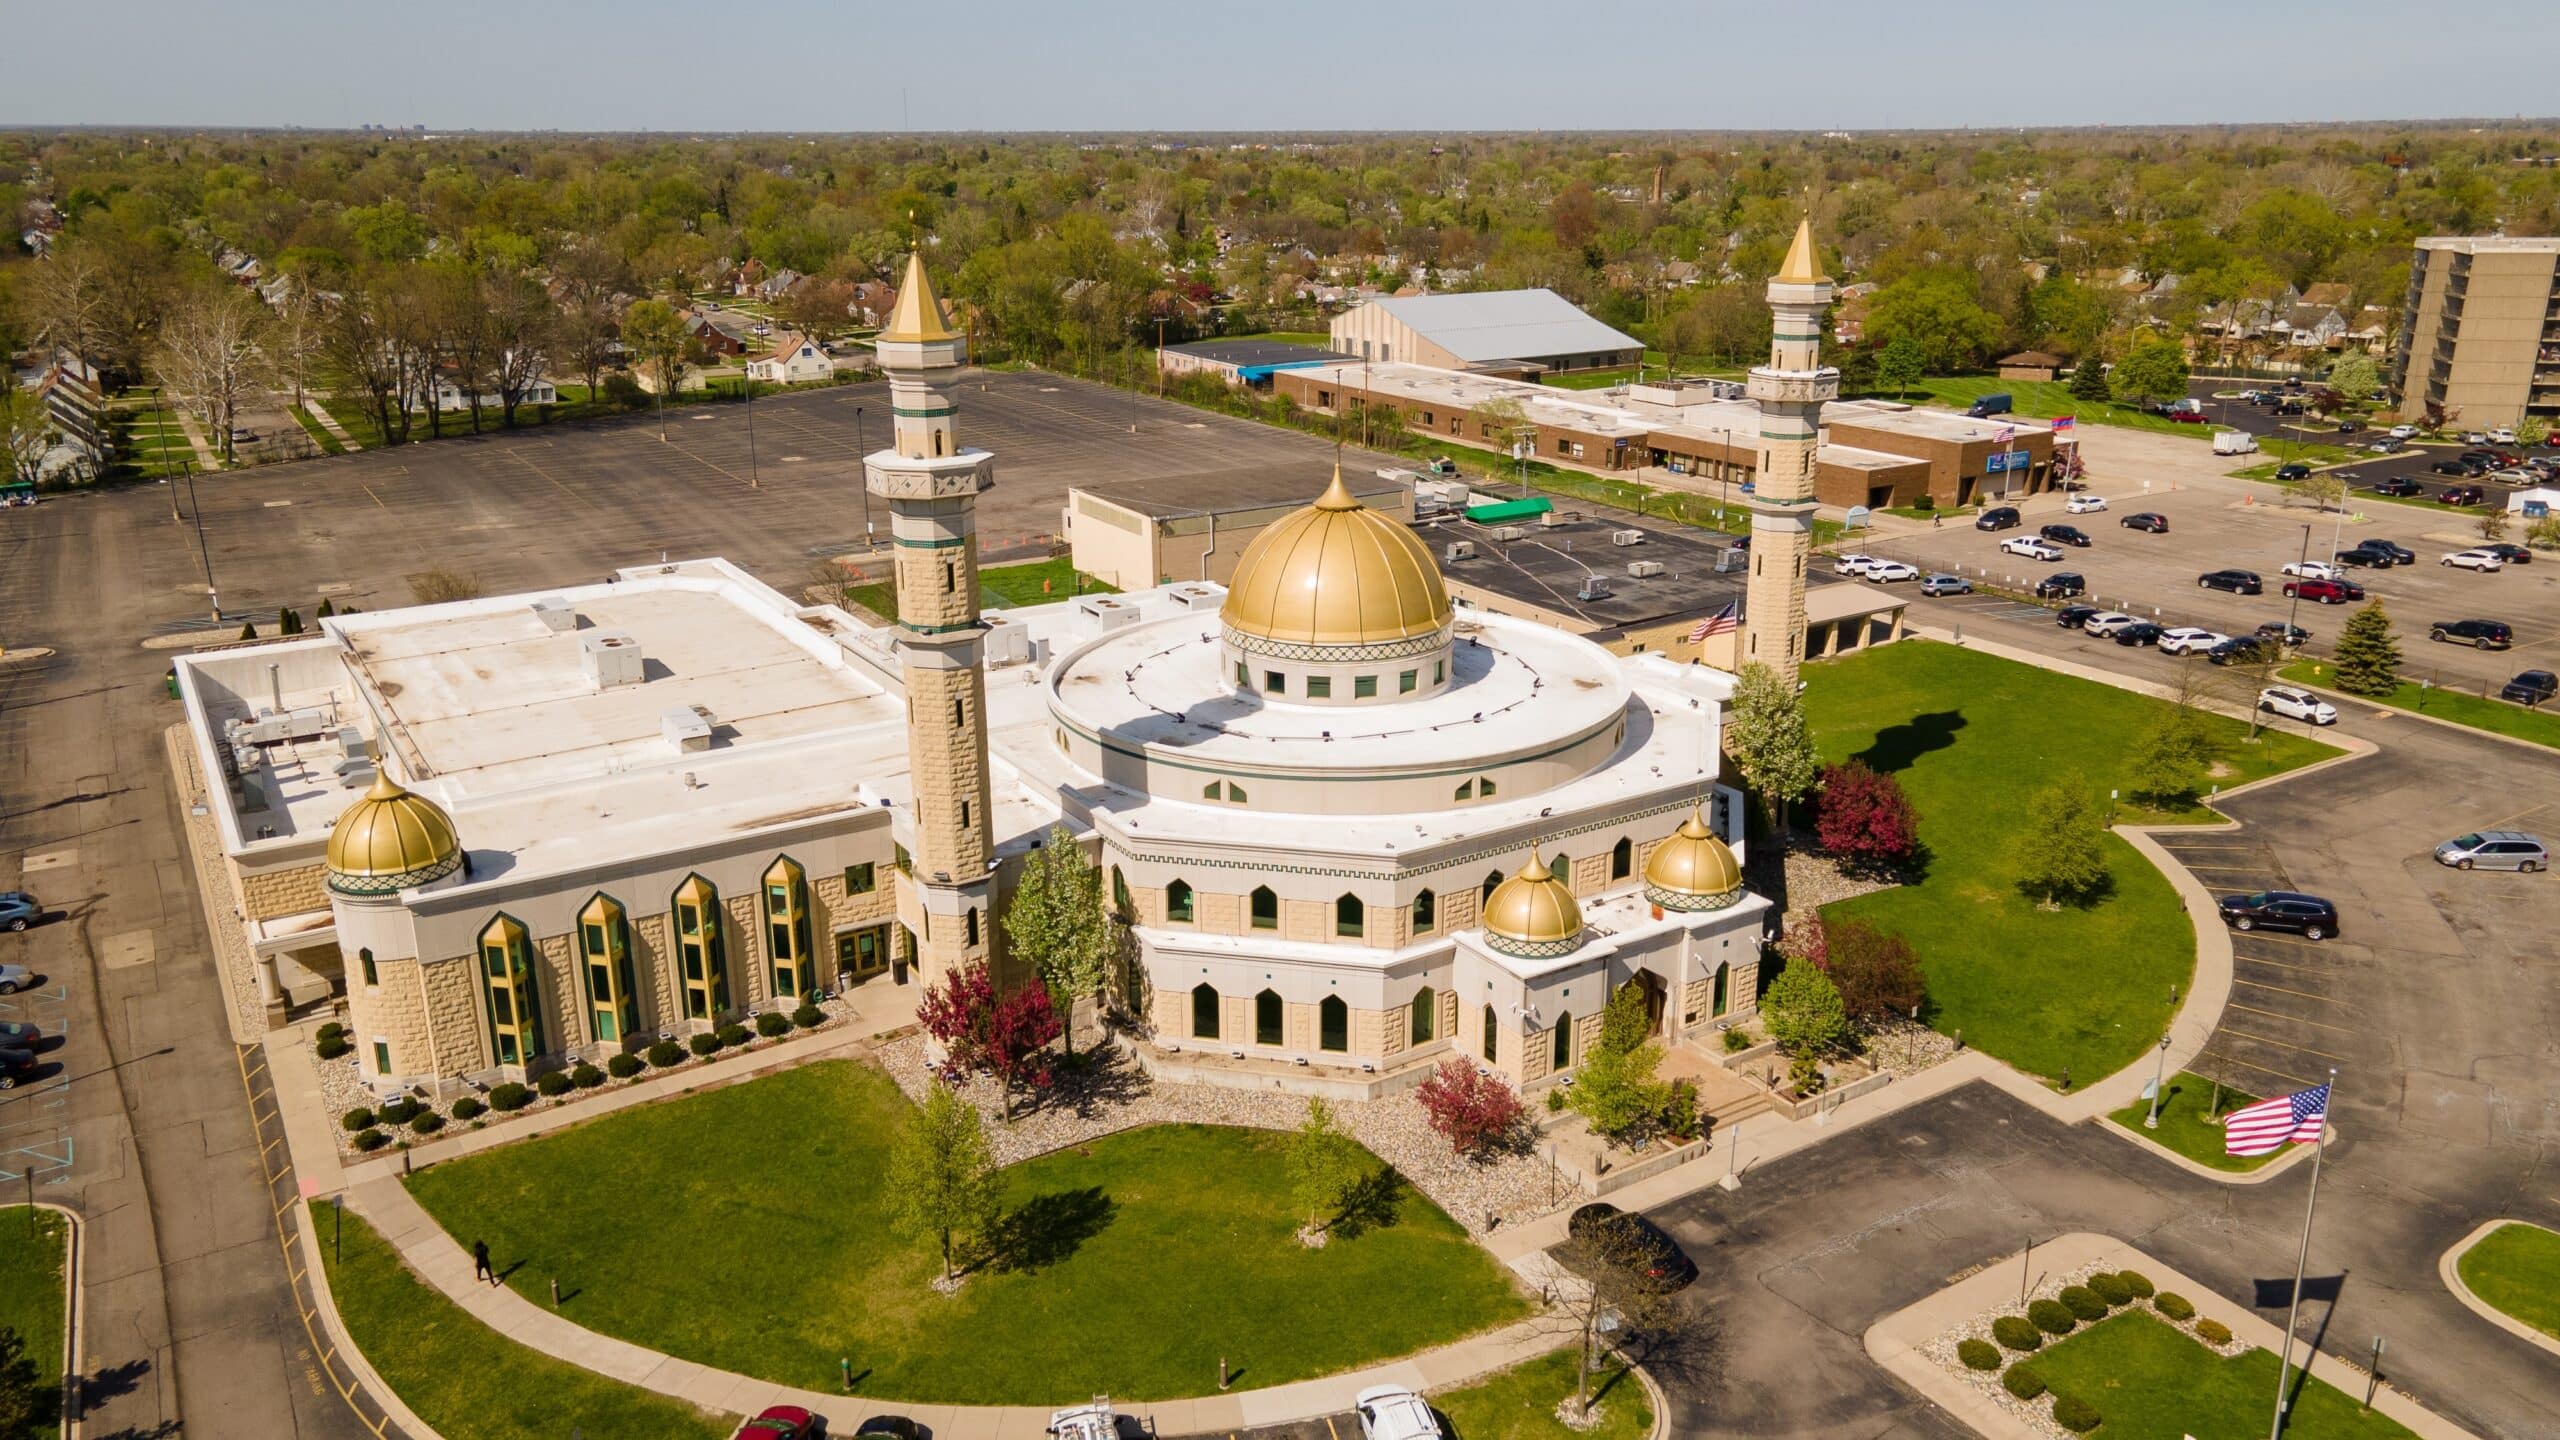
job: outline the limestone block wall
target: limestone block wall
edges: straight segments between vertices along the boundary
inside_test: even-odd
[[[771,994],[771,978],[765,957],[764,930],[756,895],[732,895],[724,897],[729,923],[723,936],[728,979],[728,997],[733,1007],[761,1007]]]
[[[662,913],[631,918],[630,929],[641,1026],[648,1031],[677,1028],[682,1014],[681,998],[676,983],[674,959],[669,947],[669,919]]]
[[[433,1035],[433,1061],[437,1076],[458,1077],[490,1068],[488,1037],[477,992],[476,953],[426,963],[423,967],[426,1012]]]
[[[328,910],[330,906],[322,866],[313,864],[259,873],[239,872],[240,889],[246,910],[252,919],[268,919]]]
[[[368,1080],[377,1079],[372,1048],[377,1039],[389,1045],[392,1075],[433,1073],[436,1069],[429,999],[421,965],[411,958],[377,961],[378,985],[366,988],[359,983],[350,993],[351,1033],[358,1045],[360,1067]]]
[[[591,1013],[584,1003],[584,980],[577,972],[578,962],[567,934],[539,938],[535,945],[540,971],[538,985],[541,991],[545,1049],[554,1052],[578,1051],[594,1042],[590,1030]]]
[[[899,620],[910,626],[927,629],[965,624],[976,610],[978,562],[974,543],[936,548],[898,544],[893,565],[897,589]],[[945,565],[951,566],[952,585],[945,586]]]

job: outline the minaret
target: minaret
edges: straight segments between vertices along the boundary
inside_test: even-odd
[[[928,979],[965,960],[988,958],[992,934],[990,810],[982,627],[978,599],[975,499],[993,484],[991,454],[957,444],[950,387],[965,359],[964,342],[947,324],[918,252],[912,252],[890,321],[875,339],[879,364],[890,380],[893,444],[864,458],[868,489],[890,504],[897,603],[897,647],[906,691],[914,840],[911,863],[920,912],[910,917]]]
[[[1761,437],[1751,510],[1751,553],[1740,661],[1767,663],[1791,684],[1796,680],[1804,646],[1806,574],[1815,508],[1815,472],[1821,407],[1838,393],[1838,372],[1820,364],[1819,343],[1823,317],[1833,298],[1832,281],[1818,270],[1809,221],[1802,221],[1779,273],[1771,279],[1766,293],[1774,316],[1771,362],[1750,372],[1747,391],[1759,409]]]

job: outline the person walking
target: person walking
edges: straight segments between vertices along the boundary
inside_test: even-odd
[[[489,1248],[484,1240],[475,1240],[472,1251],[475,1264],[475,1280],[484,1280],[495,1286],[498,1282],[493,1269]]]

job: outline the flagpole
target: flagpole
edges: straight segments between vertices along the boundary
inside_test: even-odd
[[[2289,1379],[2289,1370],[2307,1262],[2308,1249],[2329,1122],[2328,1117],[2334,1110],[2336,1098],[2336,1069],[2331,1067],[2319,1138],[2315,1143],[2315,1155],[2283,1349],[2280,1355],[2279,1377],[2269,1440],[2280,1440],[2286,1413],[2285,1397]],[[2306,1359],[2306,1374],[2310,1362]]]

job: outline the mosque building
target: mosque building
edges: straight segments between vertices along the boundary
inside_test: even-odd
[[[449,1093],[633,1049],[841,990],[903,1010],[951,967],[984,960],[1015,976],[1032,958],[1005,952],[1001,906],[1022,858],[1062,827],[1090,852],[1134,941],[1120,990],[1143,1062],[1169,1078],[1379,1094],[1456,1055],[1536,1089],[1582,1063],[1611,994],[1634,985],[1666,1040],[1711,1029],[1753,1009],[1769,903],[1743,886],[1740,793],[1720,779],[1719,730],[1732,676],[1655,654],[1624,656],[1542,624],[1453,605],[1428,545],[1318,472],[1312,502],[1257,534],[1225,587],[1200,581],[981,615],[974,502],[996,480],[993,456],[961,443],[952,382],[966,358],[917,257],[880,346],[897,417],[890,445],[865,459],[866,483],[892,511],[898,615],[881,627],[789,598],[718,559],[632,567],[603,584],[327,618],[316,635],[183,657],[177,671],[241,932],[223,940],[272,1018],[338,1002],[369,1084]]]

